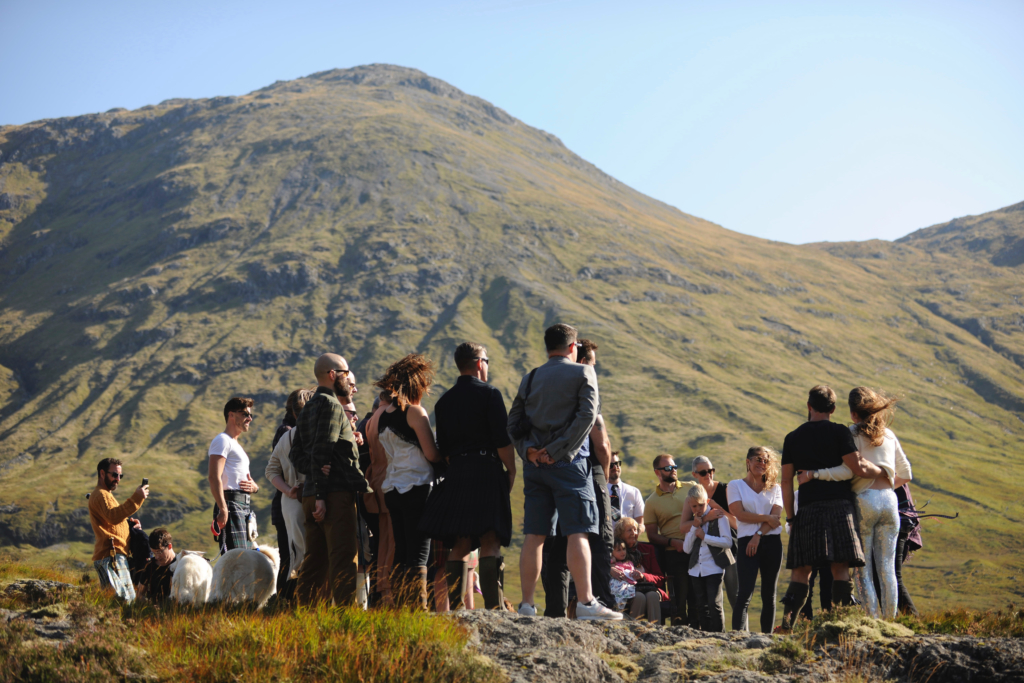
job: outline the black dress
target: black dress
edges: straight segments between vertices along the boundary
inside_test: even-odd
[[[476,547],[480,537],[491,531],[495,532],[502,546],[509,546],[512,534],[512,520],[508,477],[497,451],[511,443],[507,430],[507,414],[502,396],[498,390],[472,376],[460,376],[455,385],[440,398],[435,407],[436,432],[440,455],[449,462],[444,480],[435,487],[426,503],[420,530],[450,546],[459,536],[472,538]]]

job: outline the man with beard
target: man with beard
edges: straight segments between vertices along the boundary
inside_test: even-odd
[[[149,493],[149,486],[139,486],[128,500],[119,505],[113,495],[122,477],[122,461],[112,458],[105,458],[97,464],[97,486],[89,497],[89,510],[90,522],[96,539],[93,558],[94,566],[98,574],[101,587],[112,588],[119,597],[129,602],[133,602],[136,596],[127,562],[127,544],[129,533],[128,518],[139,509]]]
[[[250,549],[255,547],[248,526],[251,509],[251,495],[260,489],[249,472],[249,458],[237,439],[239,435],[248,431],[254,418],[253,411],[254,401],[250,398],[233,397],[225,404],[224,413],[226,424],[225,430],[214,438],[209,448],[209,464],[208,481],[214,500],[214,532],[220,546],[221,555],[234,548]]]
[[[308,459],[310,475],[304,483],[303,498],[306,556],[299,571],[297,586],[297,598],[301,604],[333,600],[338,607],[351,603],[355,593],[358,555],[356,496],[370,490],[358,462],[358,452],[351,421],[342,406],[352,400],[348,363],[338,354],[323,354],[316,362],[313,369],[319,386],[298,417],[297,438],[292,448],[301,447]]]
[[[673,588],[671,596],[677,624],[690,625],[696,628],[699,624],[695,596],[689,596],[689,555],[683,551],[684,535],[680,530],[680,519],[686,500],[686,492],[695,482],[678,482],[677,468],[671,455],[661,454],[654,459],[653,466],[659,483],[657,489],[645,502],[644,519],[647,535],[651,543],[664,549],[662,566]],[[692,607],[688,618],[688,601]]]

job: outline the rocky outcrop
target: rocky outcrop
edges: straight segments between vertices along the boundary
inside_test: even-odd
[[[1024,679],[1024,641],[1009,638],[998,639],[940,636],[913,636],[903,627],[863,618],[854,623],[838,623],[814,635],[815,646],[808,650],[794,638],[738,632],[708,634],[685,627],[662,627],[642,621],[626,621],[617,623],[572,621],[476,610],[457,613],[455,617],[470,630],[472,647],[499,665],[512,682],[661,682],[693,680],[726,681],[731,683],[806,682],[835,680],[839,674],[848,676],[844,680],[929,681],[933,683],[1007,683]]]

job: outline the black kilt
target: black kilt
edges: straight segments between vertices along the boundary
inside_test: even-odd
[[[502,546],[509,546],[512,534],[512,519],[508,478],[502,463],[495,452],[481,451],[450,458],[444,480],[433,489],[426,503],[419,528],[431,538],[438,539],[450,548],[458,537],[474,538],[473,547],[479,547],[478,539],[489,531],[495,532]]]
[[[787,569],[817,565],[823,563],[848,563],[850,567],[865,567],[864,555],[859,532],[859,512],[855,502],[842,499],[834,499],[801,504],[790,534],[786,565]]]

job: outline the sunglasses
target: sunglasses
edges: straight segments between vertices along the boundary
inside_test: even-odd
[[[489,359],[485,357],[477,357],[472,360],[478,360],[484,362],[484,363],[489,365]]]
[[[714,474],[715,470],[714,468],[711,468],[707,469],[698,471],[694,471],[694,474],[701,476],[705,476],[709,474]]]
[[[660,468],[655,468],[656,471],[663,471],[669,473],[676,471],[678,467],[674,465],[669,466],[665,466]]]
[[[749,461],[759,463],[763,465],[767,465],[771,462],[767,459],[761,458],[750,458]]]
[[[621,468],[622,463],[620,462],[612,462],[611,464],[610,462],[610,467],[616,467]]]
[[[255,416],[250,412],[246,411],[236,411],[239,412],[243,415],[243,418],[250,420],[254,420]]]
[[[106,472],[105,474],[118,480],[119,480],[123,479],[124,475],[119,473],[111,472]]]
[[[338,375],[347,374],[351,371],[347,368],[337,368],[330,370],[333,372]]]

